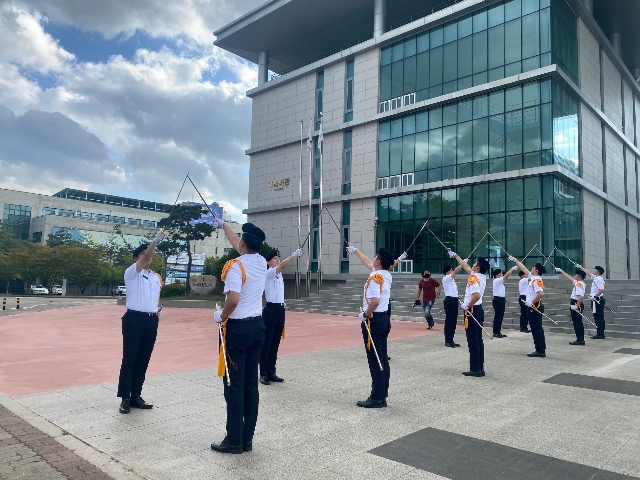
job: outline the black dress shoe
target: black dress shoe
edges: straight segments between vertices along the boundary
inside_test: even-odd
[[[250,440],[249,442],[245,442],[243,445],[243,451],[246,452],[251,452],[252,450],[252,443]]]
[[[452,342],[446,342],[445,345],[446,347],[455,348],[456,346],[457,345]]]
[[[130,399],[128,398],[123,398],[120,405],[119,410],[120,414],[126,414],[130,413]]]
[[[143,397],[138,397],[136,398],[132,398],[130,404],[131,408],[146,409],[152,409],[154,405],[150,404],[148,404],[141,398]]]
[[[536,357],[545,358],[546,356],[546,354],[535,351],[535,352],[526,355],[529,357]]]
[[[261,383],[265,385],[270,385],[270,380],[268,376],[260,376],[260,383]]]
[[[363,401],[359,401],[357,402],[357,406],[365,408],[381,408],[386,407],[386,401],[384,400],[374,400],[369,397],[367,400]]]
[[[568,343],[571,345],[579,345],[584,346],[585,344],[585,342],[583,341],[576,341],[578,340],[570,342]]]
[[[273,375],[269,375],[269,380],[272,382],[279,383],[284,382],[284,379],[274,374]]]
[[[387,361],[390,361],[391,359],[391,357],[389,356],[387,356]]]
[[[226,438],[220,443],[212,443],[211,446],[212,450],[220,453],[241,454],[245,451],[243,446],[233,446],[228,443]]]
[[[472,370],[465,372],[461,373],[465,376],[476,377],[480,377],[484,376],[484,372],[482,370],[474,371],[470,371]]]
[[[603,335],[594,335],[596,336],[592,336],[589,338],[594,339],[605,339],[605,336]]]
[[[522,330],[521,328],[520,332],[525,333],[531,333],[531,330],[527,329]]]
[[[460,347],[460,344],[454,343],[453,342],[453,346],[456,347]]]
[[[428,327],[427,328],[431,330],[432,329],[434,328],[434,325],[428,325]]]

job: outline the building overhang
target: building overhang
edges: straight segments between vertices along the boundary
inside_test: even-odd
[[[269,56],[269,70],[280,74],[310,63],[362,42],[373,37],[374,23],[374,0],[324,0],[320,2],[313,0],[271,0],[216,31],[213,44],[258,65],[260,52],[267,52]],[[468,0],[447,1],[442,0],[387,0],[385,32],[456,3],[465,4]]]
[[[636,0],[594,0],[593,14],[594,18],[604,33],[609,37],[618,32],[621,36],[621,56],[628,69],[632,72],[636,69],[640,67],[640,2]]]

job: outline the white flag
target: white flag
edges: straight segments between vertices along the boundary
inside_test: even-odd
[[[313,132],[311,124],[309,127],[307,143],[307,149],[312,150],[313,148]]]
[[[318,145],[318,149],[321,150],[322,150],[323,135],[322,123],[323,125],[322,116],[320,119],[320,125],[318,139],[317,143]]]

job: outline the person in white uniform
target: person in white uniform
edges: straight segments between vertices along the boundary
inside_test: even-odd
[[[605,339],[605,318],[604,316],[605,300],[604,294],[605,290],[605,282],[603,278],[605,271],[603,267],[599,266],[595,266],[593,271],[590,272],[579,264],[574,265],[583,271],[586,275],[590,275],[592,282],[590,293],[591,306],[595,323],[597,327],[597,331],[596,335],[589,337],[593,339]]]
[[[221,453],[241,454],[252,450],[252,441],[258,417],[259,396],[258,387],[258,366],[266,329],[262,316],[262,297],[265,286],[267,267],[265,258],[258,253],[265,238],[264,231],[249,222],[242,226],[242,234],[240,238],[227,224],[217,217],[214,221],[214,227],[223,229],[230,243],[240,256],[227,262],[223,268],[221,279],[224,283],[224,292],[226,296],[224,307],[214,313],[214,321],[221,324],[225,346],[226,356],[230,385],[226,381],[226,373],[224,369],[224,359],[219,359],[218,375],[223,375],[224,395],[227,407],[226,435],[221,443],[211,443],[211,449]]]
[[[123,354],[119,378],[117,396],[121,398],[119,410],[121,414],[128,414],[131,408],[150,409],[154,406],[146,403],[142,398],[141,394],[147,370],[156,340],[159,320],[162,314],[162,308],[160,302],[160,292],[162,285],[161,277],[150,269],[156,246],[164,237],[164,232],[159,230],[151,244],[142,244],[133,251],[134,263],[125,270],[124,280],[127,293],[126,300],[127,310],[122,319]]]
[[[528,286],[524,303],[527,308],[527,316],[534,342],[535,351],[526,355],[529,357],[537,357],[542,358],[546,357],[546,343],[542,320],[542,313],[544,313],[544,306],[542,302],[545,287],[541,276],[546,273],[546,269],[544,265],[540,263],[536,263],[530,272],[516,257],[510,256],[508,261],[512,261],[527,275],[528,281]]]
[[[526,274],[521,270],[519,270],[518,274],[520,278],[518,285],[519,292],[519,296],[518,301],[520,305],[520,332],[527,333],[531,332],[528,327],[527,308],[525,304],[526,300],[526,294],[528,287],[528,279]],[[513,268],[517,268],[517,266]]]
[[[265,255],[268,269],[266,275],[265,292],[266,304],[262,312],[263,320],[266,327],[265,340],[263,344],[260,359],[260,382],[268,386],[271,382],[282,383],[284,379],[276,375],[276,366],[278,350],[285,326],[285,312],[284,283],[282,272],[291,262],[295,258],[300,257],[303,253],[302,249],[297,249],[287,258],[281,261],[277,250],[272,251]]]
[[[492,271],[493,281],[493,294],[492,305],[494,310],[493,333],[494,338],[506,338],[507,336],[501,333],[501,327],[503,322],[506,305],[506,291],[504,283],[515,270],[510,268],[506,273],[500,269],[496,269]]]
[[[465,376],[480,377],[485,377],[484,362],[484,352],[483,333],[482,326],[484,322],[484,313],[482,301],[486,286],[486,274],[490,269],[489,262],[484,258],[478,257],[472,268],[467,262],[454,252],[449,250],[448,254],[451,259],[455,259],[469,275],[466,287],[464,301],[459,305],[465,315],[464,323],[470,356],[470,370],[462,373]],[[474,322],[472,316],[476,319]]]
[[[584,309],[583,299],[585,292],[585,281],[586,273],[580,269],[576,269],[575,274],[573,278],[560,268],[555,268],[556,272],[561,274],[573,284],[570,303],[570,312],[576,335],[576,340],[571,342],[570,345],[578,345],[583,346],[585,345],[584,336],[584,327],[583,320],[581,315]]]
[[[455,282],[455,277],[461,269],[463,265],[458,265],[455,269],[451,266],[446,266],[443,270],[442,286],[445,294],[444,303],[445,319],[444,328],[445,346],[451,348],[460,347],[460,344],[454,343],[454,337],[457,325],[459,306],[458,288]]]
[[[372,383],[372,388],[369,397],[365,400],[357,402],[357,406],[365,408],[379,408],[386,407],[389,387],[390,371],[387,342],[391,326],[388,310],[392,280],[392,276],[389,270],[394,263],[394,259],[391,253],[385,248],[380,248],[373,261],[355,247],[349,246],[346,251],[351,255],[355,254],[367,269],[371,272],[365,284],[362,305],[362,311],[359,316]],[[380,369],[375,353],[376,351],[384,370]],[[371,332],[370,340],[367,326]],[[376,349],[370,344],[371,340]]]

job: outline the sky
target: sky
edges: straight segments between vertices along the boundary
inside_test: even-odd
[[[150,0],[0,0],[0,175],[0,188],[47,194],[52,194],[66,187],[173,204],[187,171],[207,202],[217,201],[237,221],[245,220],[241,210],[247,207],[249,160],[243,153],[250,145],[251,102],[244,93],[257,85],[257,66],[213,46],[213,31],[261,4],[265,0],[190,0],[172,1]],[[198,200],[194,189],[186,185],[179,200]]]

